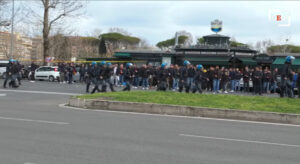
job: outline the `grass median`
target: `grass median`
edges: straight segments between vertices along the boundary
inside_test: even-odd
[[[274,112],[285,113],[300,114],[300,99],[280,98],[269,97],[259,96],[248,96],[230,95],[216,94],[218,95],[206,94],[192,94],[173,92],[165,92],[143,91],[133,91],[129,92],[116,92],[100,93],[77,96],[78,98],[91,99],[108,98],[115,101],[139,102],[148,103],[178,105],[204,107],[214,108],[231,109],[243,110],[258,111]]]

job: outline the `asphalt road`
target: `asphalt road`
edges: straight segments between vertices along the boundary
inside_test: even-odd
[[[299,164],[300,158],[300,126],[247,122],[198,118],[190,118],[113,112],[81,110],[61,107],[58,105],[65,103],[71,95],[84,93],[84,85],[76,84],[72,85],[43,82],[25,82],[19,89],[0,89],[0,163],[7,164],[203,164]]]

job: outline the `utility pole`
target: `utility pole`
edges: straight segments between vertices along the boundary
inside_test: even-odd
[[[14,45],[14,0],[12,0],[12,10],[11,25],[11,43],[10,47],[11,45],[10,50],[10,58],[13,59],[13,55]]]

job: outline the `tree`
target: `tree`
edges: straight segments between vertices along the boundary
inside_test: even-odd
[[[108,47],[111,47],[110,52],[112,52],[119,49],[127,49],[132,48],[130,49],[137,47],[141,40],[140,38],[123,34],[115,32],[111,32],[113,33],[105,33],[101,35],[100,34],[100,39],[105,41],[105,45],[108,45]]]
[[[271,53],[300,53],[300,46],[290,45],[292,44],[287,44],[285,45],[274,45],[267,48],[267,51]]]
[[[174,38],[163,41],[157,43],[156,46],[160,48],[161,49],[166,49],[170,50],[175,44],[175,36]],[[178,38],[178,42],[179,44],[183,44],[187,41],[189,37],[187,36],[181,35],[183,36],[179,36]]]
[[[77,1],[71,0],[73,1],[61,0],[40,0],[40,3],[42,3],[43,15],[42,23],[43,29],[42,31],[43,35],[43,55],[44,59],[48,56],[49,56],[50,47],[50,43],[49,36],[52,29],[58,22],[63,20],[68,17],[74,17],[79,15],[78,11],[84,7],[83,3],[81,1]]]
[[[202,37],[197,39],[197,44],[204,44],[205,42],[204,38]]]

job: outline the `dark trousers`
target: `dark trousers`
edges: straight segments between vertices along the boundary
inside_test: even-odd
[[[254,93],[257,94],[257,93],[261,95],[262,93],[262,81],[260,80],[255,79],[253,82],[254,82]]]
[[[102,90],[100,91],[105,92],[106,92],[107,87],[107,83],[109,86],[111,91],[113,92],[116,90],[114,90],[112,81],[111,81],[109,77],[108,79],[106,79],[103,81]]]
[[[88,94],[90,86],[91,82],[91,80],[88,76],[88,78],[86,78],[86,91]]]
[[[244,89],[243,87],[244,92],[249,92],[249,81],[244,81],[244,86],[243,84]]]
[[[300,86],[298,86],[298,98],[300,98]]]
[[[200,93],[202,93],[202,82],[196,82],[194,88],[193,89],[193,93],[196,93],[198,91]]]
[[[281,82],[281,84],[280,97],[284,97],[286,95],[289,97],[293,97],[294,95],[292,85],[290,80],[282,79]]]
[[[167,87],[167,82],[165,81],[160,81],[158,84],[157,91],[166,91]]]
[[[71,73],[70,72],[68,76],[69,84],[71,84],[73,79],[73,74]]]
[[[125,80],[126,84],[126,87],[122,90],[125,91],[130,91],[131,89],[131,80]]]
[[[180,79],[179,82],[179,90],[177,91],[182,92],[183,88],[185,84],[184,80],[182,79]]]
[[[83,82],[84,80],[84,74],[80,74],[80,77],[79,82]]]
[[[92,83],[95,85],[91,93],[93,94],[94,93],[97,91],[97,92],[101,92],[100,88],[99,90],[99,85],[101,85],[101,80],[96,78],[92,78]]]
[[[11,81],[12,80],[12,76],[7,74],[3,84],[3,87],[6,88],[7,82],[7,81]]]

